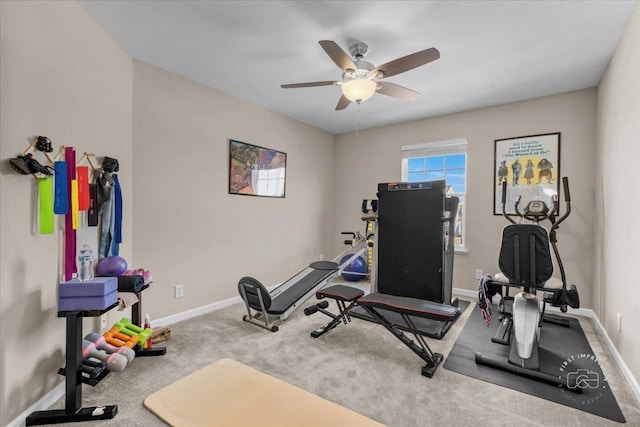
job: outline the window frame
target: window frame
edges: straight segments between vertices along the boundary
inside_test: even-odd
[[[460,253],[467,253],[466,228],[466,213],[468,176],[467,169],[468,163],[467,140],[463,138],[455,139],[410,145],[402,146],[402,181],[407,183],[409,174],[408,161],[409,158],[421,158],[441,156],[446,156],[458,154],[465,154],[464,172],[465,176],[465,192],[459,192],[450,191],[446,194],[460,198],[465,202],[460,204],[461,217],[461,232],[462,244],[454,247],[455,252]],[[446,164],[444,170],[446,174]]]

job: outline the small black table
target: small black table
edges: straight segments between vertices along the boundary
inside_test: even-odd
[[[110,405],[94,407],[82,407],[82,386],[83,382],[82,367],[82,342],[83,338],[82,327],[82,317],[98,317],[119,305],[116,303],[103,310],[81,311],[58,311],[58,317],[66,317],[66,355],[65,378],[65,409],[35,411],[26,418],[26,426],[49,424],[75,422],[108,419],[114,418],[117,413],[117,405]]]

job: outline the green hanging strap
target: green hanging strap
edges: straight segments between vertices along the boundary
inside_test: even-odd
[[[39,208],[40,234],[54,234],[54,218],[53,195],[53,179],[50,177],[38,178]]]

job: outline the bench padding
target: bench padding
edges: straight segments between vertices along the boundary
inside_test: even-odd
[[[355,288],[343,285],[334,285],[321,290],[316,292],[316,297],[319,299],[328,298],[350,302],[359,298],[365,295],[363,291]]]
[[[450,322],[455,320],[459,316],[461,312],[459,308],[429,301],[407,297],[403,297],[379,293],[372,293],[363,297],[358,300],[358,306],[377,308],[408,315],[440,321]]]

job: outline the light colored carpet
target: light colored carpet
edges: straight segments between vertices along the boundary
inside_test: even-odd
[[[173,325],[171,339],[165,343],[168,353],[164,356],[135,359],[123,372],[110,374],[96,387],[84,386],[83,406],[118,404],[118,414],[111,420],[67,424],[71,426],[163,426],[163,422],[143,406],[144,399],[151,394],[193,372],[223,358],[231,358],[389,426],[400,427],[448,425],[461,426],[606,426],[619,424],[591,414],[458,374],[439,367],[433,378],[429,379],[419,374],[423,361],[381,326],[357,318],[348,326],[342,325],[318,339],[311,338],[308,333],[330,320],[320,313],[306,317],[301,307],[280,328],[280,332],[272,333],[242,321],[244,305],[236,305]],[[581,318],[580,322],[611,386],[629,426],[640,426],[640,405],[618,368],[604,341],[596,332],[590,320]],[[442,340],[427,340],[432,349],[447,356],[469,316],[481,316],[473,303]],[[51,408],[62,408],[65,402],[61,399]]]

